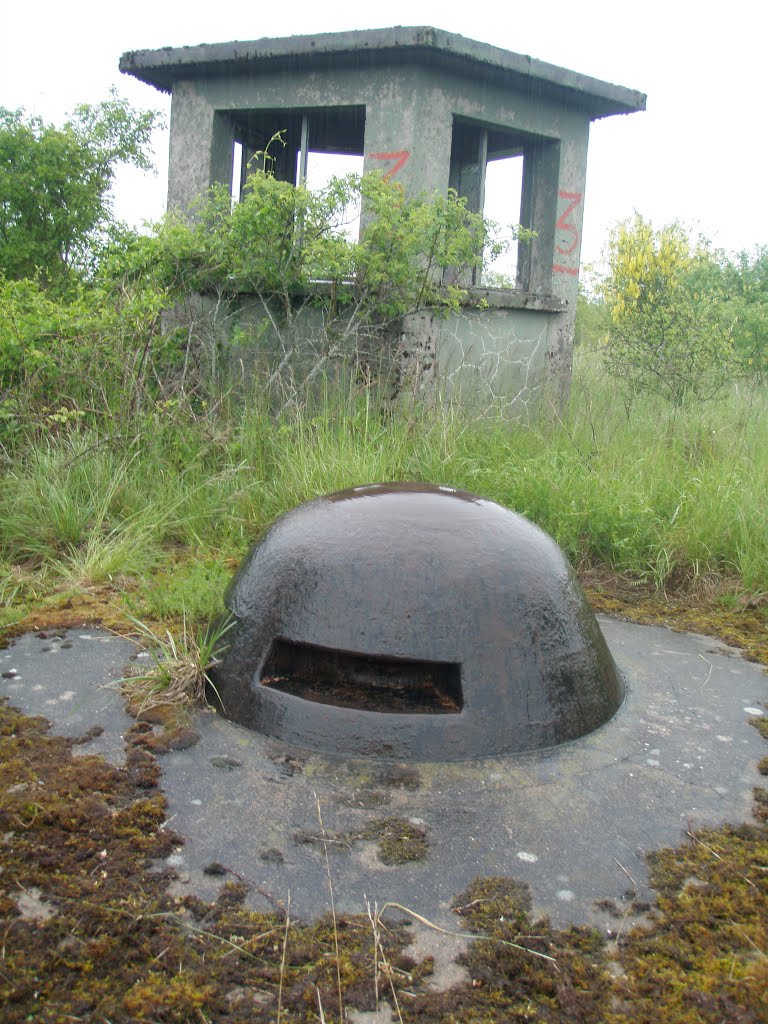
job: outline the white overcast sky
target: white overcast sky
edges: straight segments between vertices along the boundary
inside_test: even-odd
[[[648,111],[594,122],[590,141],[582,261],[597,261],[610,225],[638,210],[659,225],[677,219],[699,231],[730,252],[768,243],[768,154],[765,92],[768,78],[768,3],[758,0],[714,4],[706,0],[648,0],[644,2],[537,0],[503,4],[392,0],[377,5],[337,0],[309,3],[299,0],[284,4],[234,0],[221,4],[191,0],[134,0],[116,5],[99,0],[38,0],[30,6],[5,0],[0,17],[0,106],[25,109],[57,123],[79,102],[99,102],[113,83],[134,105],[169,110],[169,98],[117,71],[119,56],[126,50],[399,25],[431,25],[648,93]],[[158,217],[164,209],[167,135],[160,135],[156,144],[157,176],[122,173],[116,185],[115,205],[118,215],[135,223]]]

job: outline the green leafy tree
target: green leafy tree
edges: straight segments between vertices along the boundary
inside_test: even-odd
[[[719,295],[706,282],[713,268],[713,256],[705,244],[693,247],[687,234],[678,223],[656,229],[637,213],[633,220],[619,224],[611,235],[608,247],[609,272],[600,289],[610,312],[609,335],[603,351],[606,369],[621,381],[629,396],[644,392],[659,394],[677,408],[687,401],[709,399],[720,393],[735,371],[733,332]]]
[[[768,379],[768,246],[755,248],[753,253],[742,252],[730,259],[720,252],[717,267],[717,285],[721,295],[726,318],[732,327],[735,353],[740,372],[747,379],[761,384]]]
[[[137,111],[113,93],[109,99],[96,105],[79,105],[61,129],[45,122],[40,118],[0,108],[0,273],[12,280],[37,277],[46,285],[62,287],[87,270],[95,252],[113,227],[110,189],[117,164],[124,163],[148,170],[151,165],[148,153],[151,131],[160,122],[157,113]]]
[[[65,297],[33,279],[10,280],[0,277],[0,440],[21,431],[33,434],[85,419],[105,418],[119,430],[121,418],[131,417],[151,398],[162,394],[159,378],[179,359],[173,337],[161,331],[161,317],[168,298],[156,288],[122,288],[120,283],[100,275],[85,285],[69,288]]]

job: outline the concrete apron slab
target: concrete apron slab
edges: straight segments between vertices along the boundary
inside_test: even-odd
[[[680,843],[687,829],[749,819],[753,787],[761,781],[755,765],[765,753],[764,742],[748,720],[764,712],[766,673],[733,650],[708,638],[601,618],[601,627],[628,685],[628,696],[615,718],[592,735],[553,750],[474,762],[408,765],[330,757],[278,744],[203,710],[193,720],[202,740],[195,747],[162,757],[162,787],[170,803],[168,825],[186,838],[171,859],[179,873],[178,890],[213,899],[226,877],[203,873],[214,861],[251,884],[251,906],[265,910],[290,898],[292,916],[312,917],[330,910],[328,868],[338,911],[365,912],[366,905],[394,901],[447,928],[461,923],[449,910],[450,902],[475,876],[512,875],[530,884],[534,914],[548,914],[555,924],[593,923],[610,935],[619,922],[595,901],[623,900],[628,889],[650,900],[643,855],[649,850]],[[131,723],[112,684],[137,654],[130,642],[96,630],[70,630],[62,637],[23,636],[0,654],[0,692],[25,713],[45,715],[58,733],[75,736],[100,725],[105,731],[78,752],[97,752],[122,764],[124,733]],[[379,862],[375,843],[348,838],[376,818],[402,818],[426,829],[429,845],[425,859],[390,867]]]

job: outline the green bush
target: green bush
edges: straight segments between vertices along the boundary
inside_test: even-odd
[[[661,396],[677,408],[689,401],[702,401],[719,395],[736,372],[732,326],[725,317],[717,292],[704,284],[715,263],[707,248],[693,249],[685,231],[676,223],[657,230],[637,213],[633,221],[619,224],[610,237],[608,253],[611,273],[602,281],[602,292],[611,314],[609,334],[603,351],[606,370],[620,381],[629,399],[644,392]]]

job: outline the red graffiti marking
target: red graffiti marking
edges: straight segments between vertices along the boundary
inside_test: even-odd
[[[568,205],[556,222],[556,228],[571,236],[570,244],[566,247],[558,243],[555,250],[562,256],[567,256],[576,250],[579,242],[579,230],[568,218],[582,200],[582,193],[576,192],[559,191],[559,198],[568,201]],[[557,263],[552,265],[554,271],[574,276],[578,276],[578,267],[570,267]]]
[[[579,234],[578,230],[574,224],[568,221],[569,216],[582,200],[582,194],[573,192],[559,191],[559,198],[571,201],[568,206],[558,219],[556,223],[556,227],[572,236],[572,240],[569,248],[563,248],[559,243],[556,250],[563,255],[567,255],[574,251],[578,244],[579,238]]]
[[[388,179],[394,177],[403,167],[410,157],[410,151],[395,151],[391,152],[385,152],[369,153],[369,158],[377,160],[388,161],[395,161],[392,166],[388,169],[384,175],[384,179]]]

